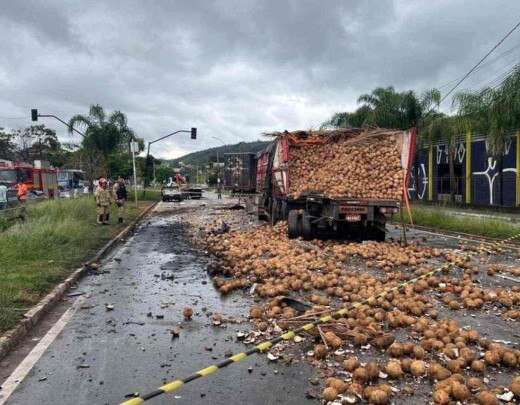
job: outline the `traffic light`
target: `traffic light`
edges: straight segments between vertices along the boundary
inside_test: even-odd
[[[191,131],[191,139],[196,139],[197,137],[197,128],[193,128],[192,126]]]
[[[31,117],[32,121],[37,121],[38,119],[38,110],[36,109],[31,109]]]

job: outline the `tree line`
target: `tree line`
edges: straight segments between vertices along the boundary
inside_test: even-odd
[[[431,89],[419,95],[412,91],[397,92],[393,87],[378,87],[368,94],[361,95],[358,99],[359,106],[355,111],[336,113],[327,121],[322,124],[323,128],[331,127],[335,128],[373,126],[402,129],[417,128],[419,142],[424,146],[428,147],[441,140],[447,144],[451,195],[452,201],[454,200],[455,178],[454,159],[457,140],[469,131],[486,136],[490,154],[497,159],[501,179],[502,165],[502,157],[506,140],[509,134],[520,129],[520,65],[516,65],[505,79],[496,86],[483,88],[476,91],[459,91],[452,99],[452,114],[440,112],[441,94],[438,89]]]
[[[455,94],[452,100],[452,114],[446,114],[440,111],[441,93],[436,89],[431,89],[419,95],[412,90],[399,92],[392,87],[378,87],[368,94],[361,95],[358,99],[359,107],[352,112],[340,112],[335,114],[321,126],[332,128],[374,126],[398,129],[417,128],[422,142],[430,143],[442,140],[449,142],[470,130],[487,136],[492,154],[497,156],[502,152],[507,135],[512,131],[520,128],[520,65],[517,65],[507,77],[498,86],[482,88],[477,91],[461,91]]]
[[[100,105],[92,105],[87,115],[74,115],[68,123],[68,131],[73,142],[67,143],[60,142],[54,130],[41,125],[33,125],[25,128],[11,129],[0,128],[0,159],[32,163],[35,159],[48,161],[55,168],[71,168],[84,170],[89,181],[100,176],[114,177],[121,175],[126,178],[131,177],[133,171],[130,146],[131,141],[137,143],[139,152],[144,149],[144,140],[138,137],[128,125],[126,115],[118,110],[107,114]],[[144,173],[145,159],[137,157],[136,164],[140,173]],[[77,134],[74,129],[84,133],[84,137]]]

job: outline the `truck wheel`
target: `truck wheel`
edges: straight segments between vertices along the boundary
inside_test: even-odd
[[[280,208],[280,204],[278,200],[276,198],[272,200],[271,209],[271,225],[274,225],[279,221],[280,217],[280,212],[279,214]]]
[[[372,232],[373,238],[373,240],[381,242],[383,242],[385,241],[386,233],[385,231],[378,228],[374,228]]]
[[[302,224],[301,217],[297,210],[290,210],[288,216],[288,236],[291,240],[300,236],[302,232]]]
[[[366,239],[371,240],[382,242],[386,241],[385,240],[386,232],[378,227],[376,226],[372,226],[367,228],[365,232],[366,238]]]
[[[305,240],[310,240],[314,238],[314,232],[313,227],[311,223],[311,219],[309,215],[305,213],[302,216],[301,221],[302,235]]]
[[[288,212],[287,201],[283,200],[282,200],[281,204],[280,213],[280,220],[287,220]]]

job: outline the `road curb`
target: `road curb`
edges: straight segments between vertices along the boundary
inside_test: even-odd
[[[77,269],[61,283],[58,285],[37,304],[24,314],[24,319],[22,319],[16,327],[4,333],[0,338],[0,360],[4,358],[38,323],[41,319],[56,303],[62,299],[64,295],[72,285],[79,281],[86,272],[89,264],[99,260],[113,248],[115,244],[134,230],[136,226],[142,219],[146,215],[158,204],[155,202],[138,215],[138,217],[118,234],[104,245],[96,254],[81,267]]]

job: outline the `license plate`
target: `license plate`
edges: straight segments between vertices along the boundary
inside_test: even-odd
[[[339,212],[343,214],[351,215],[360,214],[365,214],[368,212],[368,208],[365,206],[358,206],[340,205],[339,208]]]
[[[361,221],[361,215],[346,215],[345,217],[346,221],[351,222],[356,222]]]

